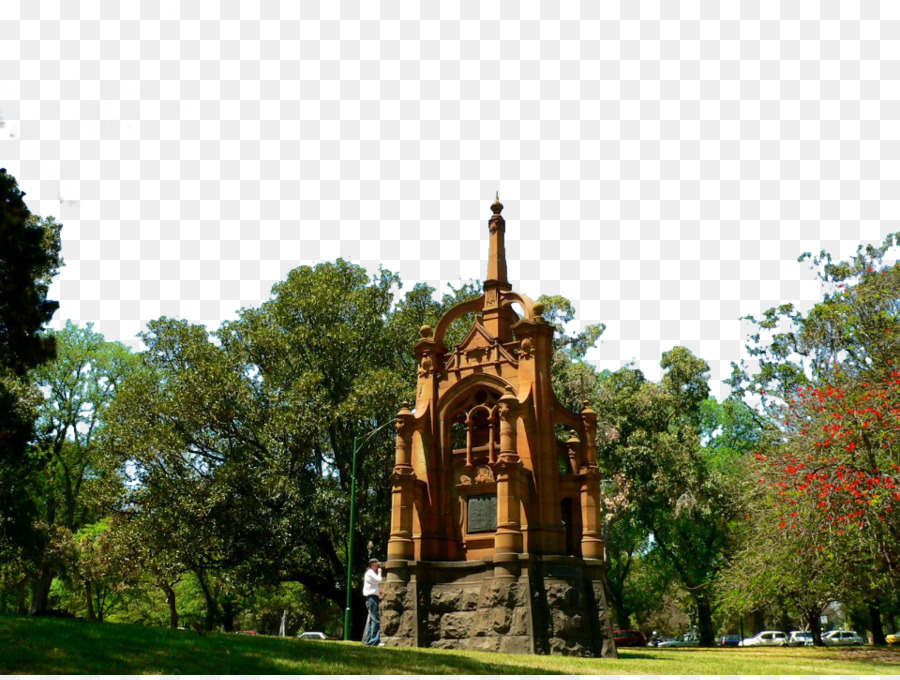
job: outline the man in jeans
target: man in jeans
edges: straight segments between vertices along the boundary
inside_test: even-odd
[[[366,604],[368,615],[364,637],[365,645],[378,646],[384,645],[380,639],[380,585],[383,579],[382,567],[378,559],[369,559],[369,566],[364,576],[363,587],[363,594],[366,599]]]

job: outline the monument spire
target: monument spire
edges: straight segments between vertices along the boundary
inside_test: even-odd
[[[508,284],[507,275],[507,268],[505,248],[505,221],[501,214],[504,206],[499,202],[499,192],[497,192],[495,201],[491,207],[493,214],[489,221],[490,240],[487,279],[486,282],[494,282],[502,284]]]
[[[488,222],[490,235],[487,278],[484,282],[484,294],[483,323],[488,332],[503,343],[512,340],[511,326],[518,318],[510,306],[502,307],[502,295],[511,290],[507,275],[507,268],[505,246],[505,221],[501,214],[504,206],[499,202],[499,192],[497,192],[495,200],[491,207],[492,215]]]

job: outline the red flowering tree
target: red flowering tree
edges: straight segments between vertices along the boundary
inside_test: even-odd
[[[782,519],[783,509],[772,499],[778,492],[760,484],[754,484],[752,511],[746,514],[744,523],[735,527],[735,543],[740,546],[730,558],[729,568],[724,571],[718,583],[719,603],[723,614],[733,617],[750,612],[777,609],[781,621],[794,614],[813,635],[814,644],[821,645],[820,616],[830,602],[841,598],[848,588],[848,572],[844,567],[841,556],[832,549],[821,549],[822,541],[812,517],[815,511],[811,504],[792,506],[791,513],[797,513],[791,519],[792,528]]]
[[[864,545],[883,560],[890,571],[900,573],[900,472],[900,372],[894,371],[874,383],[866,381],[857,387],[848,389],[831,385],[800,387],[788,410],[789,416],[784,425],[793,430],[790,442],[779,448],[779,454],[771,457],[757,452],[756,457],[760,473],[760,482],[777,488],[776,498],[783,511],[780,524],[789,529],[798,513],[793,507],[803,503],[814,503],[819,521],[834,538],[847,537]]]
[[[843,570],[851,588],[874,595],[895,586],[900,572],[900,426],[900,372],[894,371],[879,380],[845,388],[832,385],[800,387],[790,404],[784,426],[790,435],[786,442],[766,453],[756,453],[752,467],[761,492],[772,509],[772,522],[786,535],[782,542],[791,544],[808,560],[818,560],[820,554],[838,556]],[[873,626],[873,636],[880,638],[878,627]]]
[[[900,368],[894,362],[900,360],[900,266],[884,262],[900,243],[900,234],[890,234],[881,246],[860,247],[851,259],[837,263],[825,252],[811,259],[827,292],[823,300],[804,315],[788,305],[766,311],[760,320],[749,317],[759,328],[747,349],[760,367],[751,375],[746,365],[735,366],[730,383],[736,395],[758,399],[760,419],[767,423],[774,445],[758,452],[751,465],[756,490],[751,496],[752,513],[765,511],[782,535],[782,541],[810,560],[819,555],[835,555],[845,576],[841,598],[853,592],[870,607],[876,643],[883,638],[878,615],[882,593],[895,589],[900,568],[900,466]]]

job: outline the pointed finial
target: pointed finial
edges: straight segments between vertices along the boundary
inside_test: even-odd
[[[499,215],[503,209],[504,206],[500,203],[499,198],[499,193],[497,190],[495,201],[492,205],[491,208],[494,215]]]

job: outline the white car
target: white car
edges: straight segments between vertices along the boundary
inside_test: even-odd
[[[327,637],[324,633],[316,631],[308,631],[299,635],[298,638],[301,639],[327,640]]]
[[[688,632],[676,639],[659,642],[657,646],[661,648],[670,647],[678,647],[695,646],[699,644],[699,637],[696,633]]]
[[[832,646],[841,645],[850,645],[863,644],[864,640],[854,631],[831,630],[822,637],[823,644]]]
[[[738,645],[742,647],[763,646],[786,646],[789,637],[783,631],[763,631],[750,638],[746,638]]]
[[[787,643],[790,646],[812,646],[814,641],[812,632],[808,631],[791,631]]]

